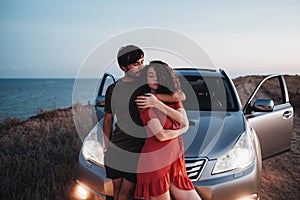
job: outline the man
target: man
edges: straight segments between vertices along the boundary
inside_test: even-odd
[[[105,114],[103,124],[104,145],[105,157],[105,166],[107,177],[112,179],[114,190],[114,199],[117,200],[133,199],[136,182],[136,172],[139,155],[145,139],[146,133],[140,118],[138,109],[136,105],[135,100],[139,95],[143,94],[143,87],[140,87],[138,79],[143,68],[144,57],[144,53],[138,46],[130,45],[119,48],[118,55],[117,54],[119,67],[124,71],[124,76],[115,83],[109,86],[106,92],[105,105]],[[156,96],[160,100],[170,102],[184,101],[185,97],[182,92],[178,92],[175,96],[167,95],[162,95]],[[115,129],[113,132],[114,115],[117,120]]]

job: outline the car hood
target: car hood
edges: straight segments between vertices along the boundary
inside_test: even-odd
[[[224,112],[192,111],[187,111],[189,122],[190,120],[190,126],[188,132],[183,135],[184,142],[185,146],[185,157],[206,157],[209,159],[216,159],[231,149],[236,142],[239,137],[245,130],[245,122],[243,114],[241,111],[237,112]]]

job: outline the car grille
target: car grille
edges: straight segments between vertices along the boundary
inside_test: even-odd
[[[186,168],[187,173],[191,181],[197,181],[200,177],[204,168],[204,167],[206,163],[206,159],[204,158],[185,158]]]

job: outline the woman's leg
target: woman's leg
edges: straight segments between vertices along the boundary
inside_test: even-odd
[[[168,191],[162,194],[163,195],[155,196],[156,197],[152,196],[150,198],[150,200],[170,200],[171,199],[169,189]]]
[[[136,185],[136,183],[131,182],[127,180],[124,177],[121,184],[121,186],[120,191],[118,196],[118,200],[132,200],[134,198],[134,194]]]
[[[192,200],[201,200],[201,198],[198,193],[197,193],[195,189],[191,190],[184,190],[180,189],[173,184],[171,183],[170,189],[171,191],[172,197],[173,197],[177,200],[187,200],[185,199]]]

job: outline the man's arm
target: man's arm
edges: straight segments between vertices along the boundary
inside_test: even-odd
[[[109,140],[111,137],[113,128],[114,116],[112,113],[111,100],[113,89],[115,84],[111,84],[106,91],[105,98],[105,107],[104,109],[105,113],[103,123],[103,131],[102,135],[103,139],[103,146],[105,152],[107,148]]]
[[[108,143],[112,133],[113,127],[113,123],[114,119],[113,115],[109,113],[105,113],[103,123],[103,131],[102,135],[103,139],[103,146],[104,150],[106,150],[108,146]]]
[[[185,94],[181,91],[179,91],[173,94],[157,94],[147,93],[144,95],[138,96],[136,100],[134,101],[136,102],[139,109],[143,109],[151,107],[156,107],[159,101],[167,103],[175,103],[180,102],[185,100]]]
[[[168,103],[172,103],[181,102],[185,100],[186,98],[185,93],[184,95],[183,91],[180,90],[178,91],[177,92],[172,94],[173,95],[165,94],[155,94],[155,95],[160,101]]]

